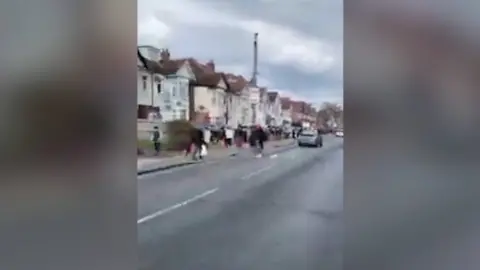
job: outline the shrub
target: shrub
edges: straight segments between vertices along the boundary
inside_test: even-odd
[[[183,120],[175,120],[166,123],[166,144],[165,146],[166,150],[182,150],[186,148],[190,143],[190,138],[193,127],[191,123],[187,121]]]

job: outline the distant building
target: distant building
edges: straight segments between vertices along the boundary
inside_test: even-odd
[[[281,105],[280,96],[278,92],[267,92],[267,98],[268,96],[267,105],[267,115],[268,119],[267,121],[267,125],[277,126],[281,125]]]
[[[150,46],[140,46],[139,50],[149,57],[148,60],[158,66],[158,72],[163,76],[163,80],[161,80],[161,86],[157,87],[158,97],[158,105],[163,121],[182,120],[189,120],[189,93],[190,83],[196,79],[190,66],[185,62],[172,61],[170,58],[170,53],[168,49],[160,49]]]
[[[156,117],[161,119],[160,104],[161,99],[160,94],[161,86],[162,82],[165,78],[160,72],[159,66],[154,62],[144,58],[140,51],[137,51],[137,118],[142,119],[151,119]]]
[[[280,114],[281,124],[284,125],[291,125],[292,123],[292,102],[289,98],[285,98],[285,97],[280,99],[281,105],[281,116]]]

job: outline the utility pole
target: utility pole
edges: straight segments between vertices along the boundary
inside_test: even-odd
[[[252,77],[250,83],[251,86],[257,86],[258,67],[258,33],[254,33],[253,52],[253,64]]]
[[[252,77],[249,83],[249,86],[252,87],[256,88],[258,87],[257,83],[258,69],[258,32],[254,33],[253,50],[253,62]],[[262,100],[257,100],[256,103],[251,105],[252,107],[252,124],[255,124],[257,120],[257,111],[259,108],[261,101]]]

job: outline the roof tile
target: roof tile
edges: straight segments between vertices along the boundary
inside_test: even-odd
[[[243,76],[239,75],[239,76],[229,73],[228,72],[225,76],[226,80],[230,86],[230,89],[232,93],[239,94],[248,84],[248,82]]]

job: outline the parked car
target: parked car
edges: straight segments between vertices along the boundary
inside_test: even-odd
[[[313,130],[303,130],[299,135],[297,141],[299,147],[307,146],[314,147],[322,147],[323,145],[323,139],[322,137],[317,131]]]

